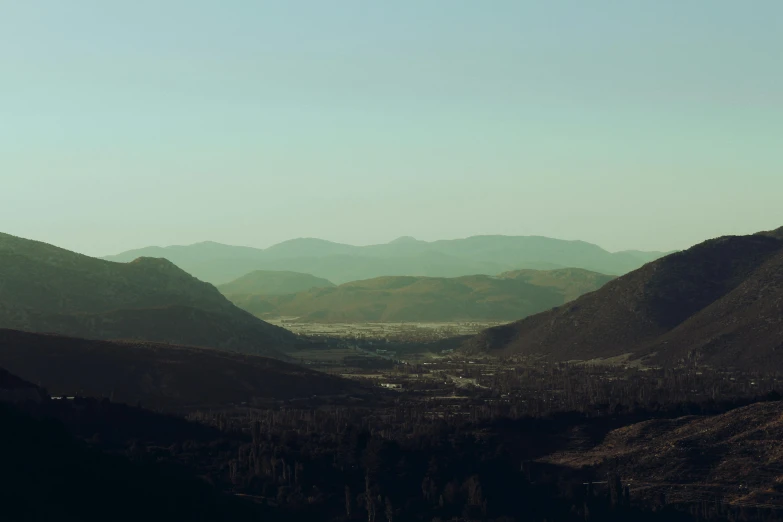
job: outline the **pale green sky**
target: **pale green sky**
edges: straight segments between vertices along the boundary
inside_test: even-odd
[[[590,241],[609,249],[679,249],[709,237],[783,226],[783,2],[776,0],[550,0],[397,0],[390,2],[359,0],[187,0],[41,0],[26,2],[0,1],[0,230],[99,256],[146,245],[186,244],[206,240],[263,247],[293,237],[309,236],[357,244],[384,242],[404,234],[427,240],[483,234],[531,234]]]

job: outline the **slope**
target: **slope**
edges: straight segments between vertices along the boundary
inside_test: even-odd
[[[727,295],[713,303],[662,337],[646,349],[651,363],[662,364],[665,358],[671,360],[692,361],[720,367],[730,367],[754,369],[767,369],[780,368],[780,354],[783,350],[783,249]]]
[[[237,308],[211,285],[197,280],[165,259],[143,258],[124,264],[95,259],[42,243],[0,234],[0,327],[43,332],[56,332],[92,338],[105,339],[120,337],[210,346],[254,353],[278,354],[275,350],[293,342],[293,336],[287,331],[268,324]]]
[[[53,395],[112,397],[113,401],[134,404],[140,401],[147,407],[172,411],[195,407],[223,406],[261,399],[288,399],[306,397],[339,395],[361,392],[360,386],[350,381],[309,370],[300,366],[265,357],[199,348],[142,342],[114,342],[89,340],[0,329],[0,366],[23,379],[40,385]]]
[[[778,502],[783,489],[783,452],[780,445],[780,435],[783,430],[783,401],[758,403],[710,417],[691,416],[668,420],[650,420],[611,431],[599,446],[588,451],[568,452],[553,455],[547,458],[548,462],[580,468],[585,465],[596,465],[606,461],[631,484],[633,494],[654,497],[664,490],[670,501],[722,497],[725,501],[766,504],[771,501]]]
[[[221,494],[202,480],[189,476],[177,469],[159,464],[132,462],[125,457],[103,453],[72,437],[61,424],[50,418],[38,418],[6,404],[0,404],[0,459],[3,463],[0,473],[0,502],[4,521],[61,521],[65,522],[161,520],[221,521],[257,520],[263,515],[254,505]]]
[[[382,245],[354,246],[310,238],[294,239],[263,249],[222,245],[210,242],[187,246],[154,247],[126,252],[104,259],[127,262],[139,257],[152,255],[166,258],[200,279],[217,284],[227,283],[254,270],[288,270],[312,274],[339,284],[351,281],[386,276],[458,277],[476,274],[493,274],[521,268],[544,269],[575,267],[607,274],[624,274],[661,255],[657,252],[621,252],[611,253],[595,245],[581,241],[571,241],[535,236],[510,236],[494,235],[428,242],[404,237]]]
[[[564,302],[569,302],[584,294],[594,291],[603,286],[616,277],[582,269],[568,268],[553,270],[534,270],[528,269],[511,271],[500,274],[500,278],[514,279],[538,286],[556,288],[563,293]]]
[[[384,277],[343,284],[335,288],[321,288],[286,296],[228,295],[237,305],[262,316],[287,316],[313,322],[441,322],[464,321],[505,321],[539,312],[562,304],[576,295],[599,288],[610,277],[579,270],[566,270],[554,272],[523,271],[505,274],[501,277],[478,275],[454,278],[406,277]]]
[[[732,292],[742,292],[742,284],[748,281],[749,289],[775,288],[777,274],[774,260],[783,248],[783,242],[769,235],[725,237],[707,241],[686,251],[667,256],[606,284],[601,290],[588,294],[565,306],[507,325],[487,330],[466,343],[463,348],[469,352],[483,351],[543,356],[555,360],[589,359],[612,357],[630,353],[646,355],[652,354],[651,346],[657,346],[660,361],[672,363],[671,354],[683,355],[680,351],[672,352],[663,336],[682,325],[677,335],[687,344],[700,334],[685,322],[692,318],[695,324],[714,323],[706,316],[700,320],[694,316],[714,303],[722,316],[738,318],[752,330],[765,314],[749,316],[741,309],[747,305]],[[764,308],[778,306],[775,300],[762,297],[757,293],[752,299]],[[738,344],[746,343],[749,351],[757,348],[753,338],[743,335],[731,341]],[[775,342],[783,333],[773,327],[767,342]],[[726,297],[722,304],[715,303]]]
[[[259,271],[252,272],[229,283],[219,286],[218,290],[225,295],[230,294],[282,295],[296,293],[309,290],[313,288],[324,288],[336,286],[328,280],[303,273],[287,271]]]

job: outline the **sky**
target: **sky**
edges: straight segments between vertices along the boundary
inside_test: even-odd
[[[429,241],[482,234],[537,235],[590,241],[608,249],[673,250],[719,235],[748,233],[783,226],[783,2],[776,0],[533,0],[309,0],[43,0],[29,1],[0,0],[0,231],[46,242],[91,255],[106,255],[148,245],[188,244],[207,240],[261,248],[294,237],[314,237],[360,245],[386,242],[404,234]]]

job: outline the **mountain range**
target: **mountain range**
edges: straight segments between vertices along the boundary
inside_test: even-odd
[[[505,273],[498,277],[476,275],[453,278],[390,276],[346,283],[337,287],[317,288],[291,295],[267,295],[251,292],[255,288],[251,281],[246,287],[239,283],[243,280],[219,287],[224,293],[227,288],[241,293],[226,293],[227,297],[243,309],[262,317],[296,317],[300,321],[326,323],[384,322],[510,321],[561,305],[585,293],[598,289],[614,277],[578,269],[561,269],[548,271],[522,270]]]
[[[103,258],[112,261],[127,262],[140,257],[164,257],[199,279],[216,284],[227,283],[256,270],[296,271],[327,279],[336,284],[385,276],[457,277],[478,274],[491,275],[522,268],[541,269],[578,268],[614,275],[624,274],[662,256],[663,252],[628,251],[611,253],[593,244],[581,241],[571,241],[535,236],[517,236],[487,235],[462,239],[427,242],[405,236],[386,244],[356,246],[309,238],[294,239],[263,249],[224,245],[208,241],[187,246],[148,247]]]
[[[587,294],[564,306],[509,324],[489,329],[463,343],[462,349],[470,353],[482,352],[532,356],[561,361],[603,359],[621,356],[655,365],[669,365],[688,361],[717,366],[750,369],[783,368],[783,362],[779,355],[783,349],[783,228],[748,236],[728,236],[706,241],[685,251],[669,255],[608,283],[598,291]]]
[[[283,357],[280,351],[295,342],[295,337],[288,331],[266,323],[233,305],[213,286],[198,280],[165,259],[140,258],[128,263],[116,263],[84,256],[50,245],[0,233],[0,328],[56,333],[95,339],[132,339],[202,346]]]

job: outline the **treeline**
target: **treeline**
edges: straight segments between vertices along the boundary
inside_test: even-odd
[[[289,410],[247,411],[196,415],[201,421],[217,424],[226,432],[250,439],[238,444],[222,477],[232,491],[242,492],[301,518],[324,517],[335,520],[423,520],[538,520],[542,521],[679,520],[783,520],[775,510],[734,508],[718,504],[705,508],[702,503],[669,505],[664,498],[652,504],[647,499],[635,498],[621,484],[622,476],[607,476],[594,469],[577,470],[534,463],[534,459],[566,447],[570,442],[569,434],[576,428],[596,442],[612,429],[658,416],[679,416],[685,413],[718,413],[759,400],[779,400],[777,393],[762,397],[732,401],[664,405],[656,410],[639,408],[590,417],[577,412],[553,413],[545,417],[497,418],[473,422],[442,419],[428,422],[421,409],[399,405],[383,413],[355,408],[339,408],[326,411]]]

